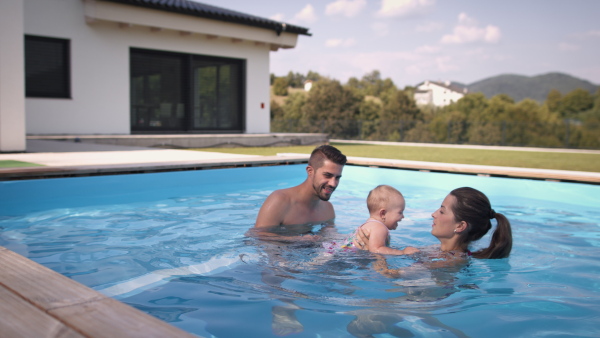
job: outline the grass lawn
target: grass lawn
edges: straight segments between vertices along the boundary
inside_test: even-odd
[[[435,162],[486,165],[516,167],[600,172],[600,154],[539,152],[497,150],[463,149],[447,148],[382,145],[340,144],[330,143],[349,156],[394,159]],[[310,154],[315,146],[292,146],[290,147],[258,147],[236,148],[203,148],[194,150],[241,154],[271,156],[280,153],[303,153]]]
[[[27,167],[33,167],[44,166],[38,164],[25,162],[12,160],[0,160],[0,168],[8,168]]]

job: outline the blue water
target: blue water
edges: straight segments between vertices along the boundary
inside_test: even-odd
[[[336,232],[347,235],[367,218],[365,199],[368,191],[378,184],[391,184],[403,192],[407,202],[406,217],[392,233],[392,247],[411,245],[429,249],[439,243],[430,233],[431,215],[451,189],[467,185],[486,192],[497,212],[502,212],[512,221],[514,241],[511,257],[500,260],[474,260],[461,269],[425,269],[411,258],[389,257],[386,263],[405,272],[399,279],[381,275],[372,268],[376,256],[363,252],[327,256],[318,243],[283,244],[262,242],[246,235],[264,199],[274,190],[299,184],[305,177],[304,165],[272,167],[224,169],[187,172],[0,182],[0,244],[75,280],[192,333],[207,337],[274,337],[288,334],[292,337],[530,337],[599,337],[600,253],[600,186],[579,184],[444,174],[346,166],[340,186],[331,199],[337,211]],[[475,248],[488,244],[489,234]]]

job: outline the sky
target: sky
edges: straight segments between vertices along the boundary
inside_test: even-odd
[[[294,49],[280,49],[270,54],[270,72],[278,76],[287,75],[290,71],[306,75],[311,70],[345,83],[351,77],[361,78],[374,70],[380,71],[382,79],[391,78],[398,87],[414,86],[426,80],[439,81],[456,81],[467,85],[486,78],[502,74],[533,76],[554,72],[565,73],[600,85],[600,0],[356,0],[196,0],[200,2],[308,28],[312,36],[300,35]]]

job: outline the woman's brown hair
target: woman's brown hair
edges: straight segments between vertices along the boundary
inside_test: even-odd
[[[512,234],[510,222],[503,214],[495,212],[492,208],[489,200],[486,195],[475,189],[467,187],[463,187],[451,191],[450,194],[456,198],[456,202],[452,207],[456,222],[465,221],[468,225],[467,229],[461,237],[462,243],[466,247],[472,242],[480,239],[491,229],[492,225],[490,220],[494,218],[497,220],[497,225],[491,239],[489,247],[480,250],[472,253],[473,257],[495,259],[508,257],[512,248]]]

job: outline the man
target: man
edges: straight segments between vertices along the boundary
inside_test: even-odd
[[[346,160],[346,156],[333,146],[323,145],[313,149],[306,168],[307,176],[306,180],[299,185],[290,188],[277,190],[271,193],[265,201],[259,211],[254,228],[250,232],[262,239],[293,243],[299,241],[312,241],[318,239],[318,235],[301,236],[305,234],[312,234],[313,225],[321,224],[328,225],[332,224],[335,217],[334,209],[329,200],[339,183]],[[296,319],[295,310],[299,308],[289,299],[280,299],[284,306],[274,306],[272,328],[277,335],[284,335],[303,332],[303,325]],[[261,272],[262,280],[267,284],[279,288],[284,281],[290,278],[285,269],[281,270],[287,263],[281,254],[282,247],[278,244],[269,246],[267,242],[263,242],[263,249],[273,263],[271,268]],[[285,225],[285,232],[292,236],[286,236],[270,231]],[[320,233],[327,231],[323,227]]]
[[[271,228],[281,225],[294,225],[319,224],[332,221],[335,217],[334,209],[329,200],[339,183],[346,160],[346,156],[341,153],[337,148],[329,145],[322,145],[313,150],[306,168],[307,176],[306,180],[298,186],[274,191],[267,197],[258,214],[256,221],[255,228]]]

